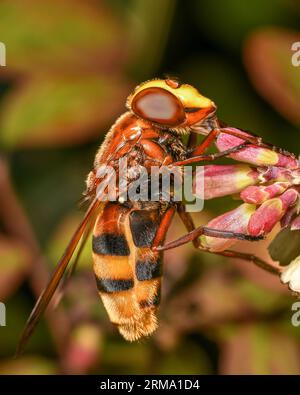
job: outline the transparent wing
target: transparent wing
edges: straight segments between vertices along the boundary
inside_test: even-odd
[[[99,199],[95,198],[89,207],[81,222],[72,237],[51,278],[48,284],[37,301],[27,321],[16,350],[16,356],[20,355],[23,351],[28,341],[52,298],[54,293],[60,282],[74,252],[82,236],[87,225],[93,217],[102,203]]]

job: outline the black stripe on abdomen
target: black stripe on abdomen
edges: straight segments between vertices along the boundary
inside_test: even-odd
[[[93,236],[92,245],[93,252],[97,254],[117,256],[129,256],[130,252],[128,244],[126,239],[124,235],[120,234],[105,233],[98,236]]]
[[[143,300],[139,302],[140,307],[143,308],[151,307],[155,307],[159,305],[161,300],[160,290],[158,290],[158,292],[152,299],[148,300]]]
[[[158,214],[157,210],[135,210],[130,215],[130,226],[134,243],[138,247],[150,247],[155,236],[157,229],[159,225],[158,218]]]
[[[134,284],[133,280],[129,279],[100,279],[96,277],[97,285],[98,289],[100,292],[111,293],[117,292],[126,291],[132,288],[133,288]]]
[[[159,259],[155,261],[149,260],[144,260],[146,261],[139,260],[136,262],[136,266],[135,270],[137,279],[140,281],[150,280],[158,277],[162,276],[162,264],[160,259],[158,258]]]

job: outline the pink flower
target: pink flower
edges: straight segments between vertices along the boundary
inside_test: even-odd
[[[238,233],[247,233],[247,229],[250,217],[252,216],[257,206],[249,204],[244,203],[235,209],[215,218],[209,222],[206,226],[210,228],[215,229],[230,231]],[[208,248],[213,251],[221,251],[227,249],[237,241],[234,239],[226,239],[218,238],[207,236],[201,236],[201,242],[204,248]]]
[[[276,224],[278,222],[279,222],[289,207],[296,203],[299,196],[298,192],[294,189],[291,188],[285,192],[281,196],[266,201],[260,206],[250,218],[247,231],[251,235],[256,236],[266,234],[270,232]]]
[[[208,165],[204,167],[204,199],[211,199],[216,197],[240,194],[240,198],[244,203],[237,208],[215,218],[208,223],[206,227],[222,231],[229,231],[247,236],[259,237],[267,235],[278,222],[282,227],[291,226],[291,230],[300,229],[300,201],[299,197],[300,187],[300,162],[291,155],[276,152],[276,151],[259,145],[249,144],[244,148],[229,155],[230,158],[251,164],[217,165]],[[202,246],[213,251],[222,251],[234,244],[239,237],[235,239],[205,236],[201,236]],[[226,133],[220,133],[216,140],[216,145],[220,152],[244,144],[245,140]],[[240,130],[232,128],[225,128],[231,132],[252,136]],[[198,180],[196,175],[194,180],[193,191],[202,180]]]
[[[258,182],[259,172],[247,165],[238,164],[236,165],[214,165],[204,166],[204,199],[211,199],[217,197],[234,194],[239,192],[248,186],[256,184]],[[196,188],[198,180],[195,177],[193,191],[197,190]]]
[[[283,193],[290,185],[288,182],[274,182],[276,183],[266,186],[250,186],[246,188],[241,192],[240,196],[243,201],[247,203],[254,204],[261,204],[267,200],[272,198]]]
[[[234,159],[239,161],[244,162],[258,166],[270,166],[270,165],[288,168],[294,168],[298,167],[298,161],[290,156],[284,155],[276,152],[270,149],[250,144],[249,145],[236,153],[230,155],[230,157]],[[216,141],[216,145],[219,151],[223,151],[227,150],[244,143],[245,140],[226,133],[220,133]],[[249,134],[238,129],[232,128],[224,128],[224,130],[230,130],[246,136]]]

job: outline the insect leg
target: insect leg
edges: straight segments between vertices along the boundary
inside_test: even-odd
[[[295,155],[279,147],[277,147],[270,143],[263,141],[262,137],[257,136],[251,132],[252,133],[242,130],[243,129],[232,130],[225,127],[227,126],[222,126],[221,128],[217,128],[217,134],[221,133],[225,133],[234,136],[243,140],[246,142],[265,148],[267,148],[275,152],[288,156],[295,157]]]
[[[191,149],[196,146],[197,138],[197,133],[191,132],[189,135],[187,145],[188,148]]]
[[[203,251],[236,259],[240,259],[252,262],[253,263],[257,266],[273,274],[275,274],[280,275],[282,271],[283,268],[282,268],[278,265],[274,263],[272,264],[250,253],[245,253],[232,250],[228,250],[220,251],[215,252],[203,249]]]
[[[202,235],[219,238],[230,239],[242,240],[253,241],[257,241],[263,239],[263,236],[253,236],[242,233],[238,233],[230,231],[215,229],[203,226],[201,226],[181,237],[171,242],[164,244],[166,245],[156,247],[157,250],[160,251],[166,250],[177,247],[192,241]]]
[[[164,214],[156,233],[152,243],[152,248],[155,248],[160,245],[163,241],[165,237],[167,231],[169,227],[174,214],[176,210],[176,206],[171,206]]]
[[[200,144],[189,153],[189,158],[201,156],[214,142],[217,137],[220,133],[224,133],[229,134],[242,139],[245,144],[249,144],[262,145],[262,138],[250,135],[246,135],[241,131],[240,133],[229,129],[222,129],[217,127],[217,128],[211,130]],[[237,148],[239,150],[246,146],[241,144],[233,148]],[[232,153],[237,152],[237,151],[231,152],[226,151],[226,155]]]
[[[224,151],[211,154],[204,155],[200,155],[188,158],[181,161],[174,162],[170,165],[179,166],[188,165],[194,163],[202,161],[214,161],[214,160],[219,158],[224,157],[233,153],[235,153],[246,147],[249,143],[246,142],[244,143]]]
[[[183,203],[179,203],[177,209],[178,214],[180,218],[184,224],[188,232],[195,230],[195,227],[193,219],[190,213],[186,212],[185,206]],[[196,239],[192,240],[193,244],[195,247],[196,248],[200,247],[201,245],[199,238],[194,238]]]
[[[197,147],[191,152],[191,156],[196,156],[201,154],[213,143],[217,136],[221,133],[232,135],[245,141],[245,143],[252,144],[261,147],[266,148],[278,153],[294,158],[295,155],[281,148],[277,147],[270,143],[263,141],[262,137],[258,136],[251,132],[251,133],[247,131],[240,129],[235,128],[235,130],[230,129],[228,125],[220,120],[216,120],[216,124],[214,129],[212,129],[198,147]]]
[[[217,251],[218,252],[212,251],[201,246],[199,239],[195,239],[199,242],[196,245],[194,240],[193,243],[194,247],[201,251],[222,256],[249,261],[253,263],[257,266],[271,273],[279,275],[283,269],[279,265],[273,264],[265,261],[253,254],[240,252],[231,250]],[[183,206],[177,210],[181,219],[189,232],[195,228],[192,217],[189,213],[185,211],[184,205],[180,205]]]
[[[204,139],[190,154],[190,156],[198,156],[204,153],[209,146],[211,146],[220,132],[219,129],[213,129],[213,130],[209,132],[209,133]]]

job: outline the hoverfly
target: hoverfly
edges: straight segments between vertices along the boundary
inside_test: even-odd
[[[201,161],[208,161],[237,152],[249,144],[271,147],[256,136],[221,128],[225,125],[216,118],[216,106],[210,99],[203,96],[192,85],[180,84],[176,79],[151,79],[137,86],[126,102],[127,112],[121,115],[109,131],[95,157],[94,168],[89,174],[87,180],[86,198],[91,201],[90,205],[61,258],[49,283],[38,300],[28,320],[18,347],[18,354],[22,351],[61,281],[68,264],[80,240],[85,241],[87,229],[93,228],[93,267],[100,296],[112,323],[118,327],[119,331],[126,340],[133,341],[151,334],[157,327],[157,311],[160,301],[160,292],[162,273],[162,258],[163,242],[173,216],[176,211],[187,228],[188,234],[177,240],[168,244],[165,249],[177,246],[189,241],[193,242],[196,247],[201,249],[198,237],[202,234],[212,237],[248,240],[259,240],[260,237],[213,229],[203,226],[195,229],[192,218],[186,210],[182,202],[164,201],[123,201],[120,196],[116,201],[104,201],[97,191],[100,180],[96,173],[100,166],[112,166],[118,174],[117,162],[120,158],[127,157],[129,170],[141,164],[150,172],[152,166],[170,165],[179,167]],[[207,149],[223,131],[242,139],[243,143],[227,150],[213,154],[204,154]],[[196,137],[198,133],[206,135],[200,144],[196,145]],[[253,256],[238,253],[237,257],[253,260]],[[186,133],[189,137],[188,143],[184,144],[181,137]]]

